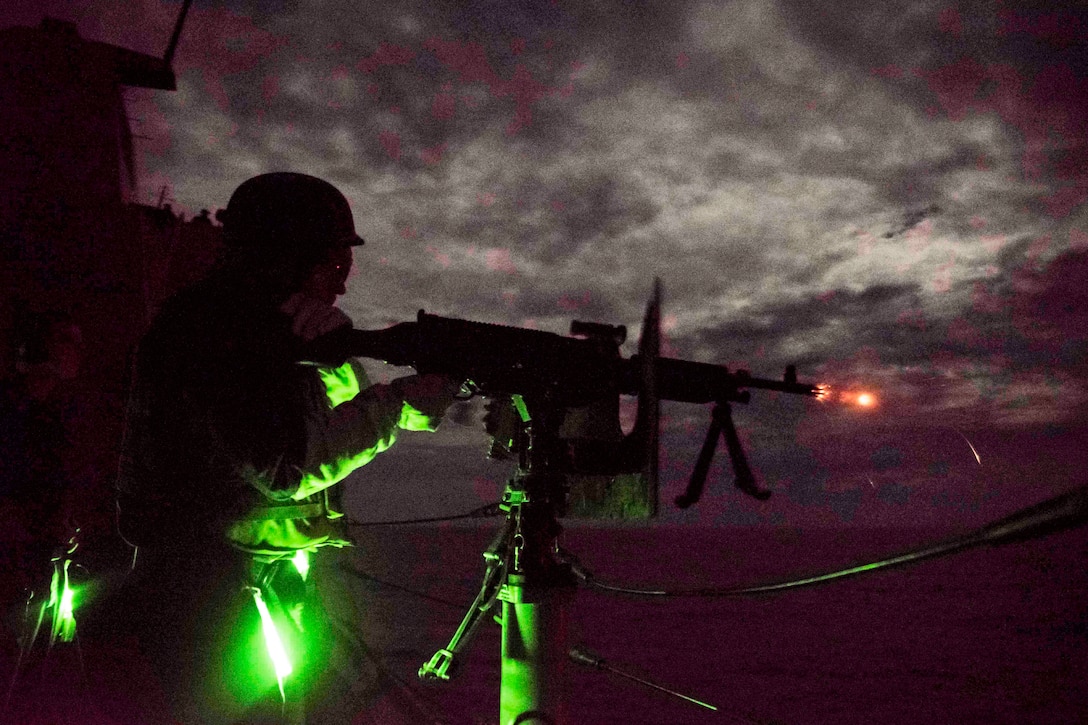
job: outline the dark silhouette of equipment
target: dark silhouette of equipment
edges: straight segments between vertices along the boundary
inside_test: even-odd
[[[619,669],[613,666],[606,660],[583,646],[575,646],[568,651],[569,658],[575,663],[583,666],[613,674],[694,704],[712,711],[718,711],[717,707],[697,699],[667,688],[645,679]]]
[[[650,490],[653,512],[657,507],[658,421],[660,400],[716,404],[709,440],[700,459],[702,481],[718,435],[725,435],[742,490],[761,498],[728,414],[730,402],[748,402],[751,389],[765,389],[817,397],[821,387],[797,382],[795,373],[781,381],[758,378],[717,365],[660,357],[660,284],[655,281],[636,355],[626,360],[619,352],[627,330],[597,323],[574,322],[571,337],[546,332],[442,317],[420,311],[415,322],[402,323],[380,331],[340,330],[321,339],[299,353],[300,360],[336,365],[353,356],[374,358],[427,373],[441,373],[464,381],[468,393],[516,398],[520,417],[512,450],[518,451],[518,467],[506,487],[500,507],[507,519],[484,555],[487,568],[481,589],[451,641],[419,669],[420,678],[446,680],[457,670],[460,654],[498,601],[502,603],[502,660],[500,721],[506,723],[535,718],[553,722],[562,720],[561,684],[568,651],[565,639],[565,607],[577,581],[569,562],[557,559],[560,517],[566,515],[571,479],[583,474],[641,472]],[[620,395],[638,395],[638,412],[633,431],[610,444],[595,441],[590,462],[571,453],[572,443],[560,433],[569,414],[594,407],[617,412]],[[689,491],[692,503],[699,492]]]
[[[169,61],[178,44],[190,0],[185,1],[166,55],[162,58],[80,36],[75,23],[45,17],[37,27],[11,27],[0,30],[0,227],[0,365],[7,371],[12,366],[12,322],[20,311],[64,310],[82,330],[84,350],[79,379],[73,382],[73,398],[84,412],[65,433],[79,448],[57,445],[57,459],[78,461],[86,493],[81,498],[85,558],[106,552],[113,537],[112,485],[119,453],[125,377],[129,353],[148,323],[157,286],[154,240],[149,238],[144,209],[132,203],[137,188],[133,141],[124,95],[126,87],[173,91],[177,83]]]
[[[744,370],[732,372],[724,366],[659,356],[660,287],[657,283],[648,305],[638,354],[624,360],[618,348],[627,335],[624,328],[578,321],[571,323],[573,338],[549,332],[443,317],[420,311],[416,320],[375,331],[346,329],[327,335],[299,354],[307,361],[336,365],[353,356],[375,358],[394,365],[409,366],[422,373],[441,373],[464,380],[471,392],[485,396],[520,395],[536,419],[542,408],[558,427],[564,411],[588,406],[623,395],[639,396],[635,428],[613,447],[596,446],[596,460],[578,461],[558,450],[546,463],[551,473],[624,473],[644,471],[653,479],[656,498],[659,400],[715,404],[711,425],[687,492],[676,501],[683,508],[699,499],[719,435],[725,438],[740,490],[763,501],[771,493],[758,488],[731,418],[730,403],[748,403],[753,388],[817,397],[821,394],[820,386],[797,382],[795,371],[788,370],[783,381],[754,377]],[[535,428],[533,446],[541,448],[541,431]]]

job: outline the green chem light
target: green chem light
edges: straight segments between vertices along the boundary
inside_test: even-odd
[[[62,561],[54,561],[54,570],[50,586],[50,596],[47,606],[52,612],[51,644],[58,640],[65,642],[73,641],[76,631],[76,621],[74,616],[75,602],[75,593],[70,584],[68,569],[71,563],[69,558]]]
[[[526,405],[523,398],[520,394],[515,394],[510,397],[523,423],[528,423],[531,419]]]
[[[309,553],[305,550],[298,550],[291,560],[303,581],[307,579],[308,573],[310,566]]]
[[[260,615],[266,648],[273,665],[282,700],[286,701],[284,681],[294,671],[270,612],[262,596],[260,588],[253,588],[255,604]]]

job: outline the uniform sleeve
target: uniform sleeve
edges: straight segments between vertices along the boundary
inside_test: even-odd
[[[307,396],[307,455],[301,470],[301,481],[293,498],[300,500],[337,483],[387,449],[395,442],[398,430],[434,429],[414,427],[418,421],[412,419],[416,411],[404,402],[395,385],[370,385],[362,365],[356,360],[351,360],[338,368],[319,368]],[[428,425],[433,423],[430,418],[425,418]]]

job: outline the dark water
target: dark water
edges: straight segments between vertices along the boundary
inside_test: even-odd
[[[580,588],[569,609],[570,644],[583,644],[619,668],[719,706],[718,715],[608,674],[570,665],[565,688],[569,723],[659,725],[748,722],[801,724],[848,723],[966,724],[971,723],[1088,723],[1088,527],[1031,542],[984,549],[806,589],[742,599],[651,599],[623,597]],[[448,684],[420,683],[415,671],[448,642],[479,587],[483,571],[482,553],[499,524],[493,519],[473,527],[415,527],[358,529],[359,548],[340,552],[342,568],[359,573],[336,578],[362,606],[356,630],[394,681],[376,698],[350,704],[343,725],[472,725],[498,722],[500,628],[488,621],[467,653],[461,672]],[[562,541],[601,580],[634,586],[695,587],[747,585],[820,573],[872,560],[941,538],[933,532],[682,528],[570,528]],[[45,717],[6,722],[87,725],[148,722],[146,718],[104,719],[105,703],[86,702],[78,674],[83,662],[69,662],[70,675],[60,677],[65,657],[81,651],[94,685],[113,676],[100,656],[111,642],[86,640],[84,649],[57,648],[48,679],[41,678],[43,702],[28,700],[29,711]]]
[[[747,599],[634,599],[580,590],[570,610],[571,640],[595,650],[613,665],[719,706],[721,713],[715,714],[606,674],[573,666],[567,675],[570,722],[654,724],[745,722],[725,713],[742,714],[759,723],[1088,723],[1088,531],[1082,529],[1019,545],[974,550],[947,558],[812,588]],[[491,522],[472,528],[363,529],[352,563],[370,576],[462,604],[457,609],[359,577],[352,586],[367,608],[359,631],[393,674],[408,683],[414,697],[452,723],[496,723],[498,708],[499,627],[488,624],[475,640],[460,674],[450,683],[422,686],[414,676],[419,666],[448,641],[478,587],[483,571],[481,555],[495,529]],[[568,529],[562,540],[599,578],[624,583],[691,587],[756,583],[825,571],[881,557],[939,537],[935,532],[814,530]],[[382,721],[420,721],[391,707]]]

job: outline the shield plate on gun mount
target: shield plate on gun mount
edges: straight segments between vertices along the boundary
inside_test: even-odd
[[[567,476],[568,490],[566,517],[599,520],[633,520],[655,518],[658,511],[659,414],[660,409],[657,379],[657,362],[660,352],[661,283],[655,278],[652,295],[645,312],[638,350],[638,405],[635,425],[630,433],[617,443],[619,464],[617,473],[599,474],[575,474]],[[618,426],[618,399],[614,407]]]

